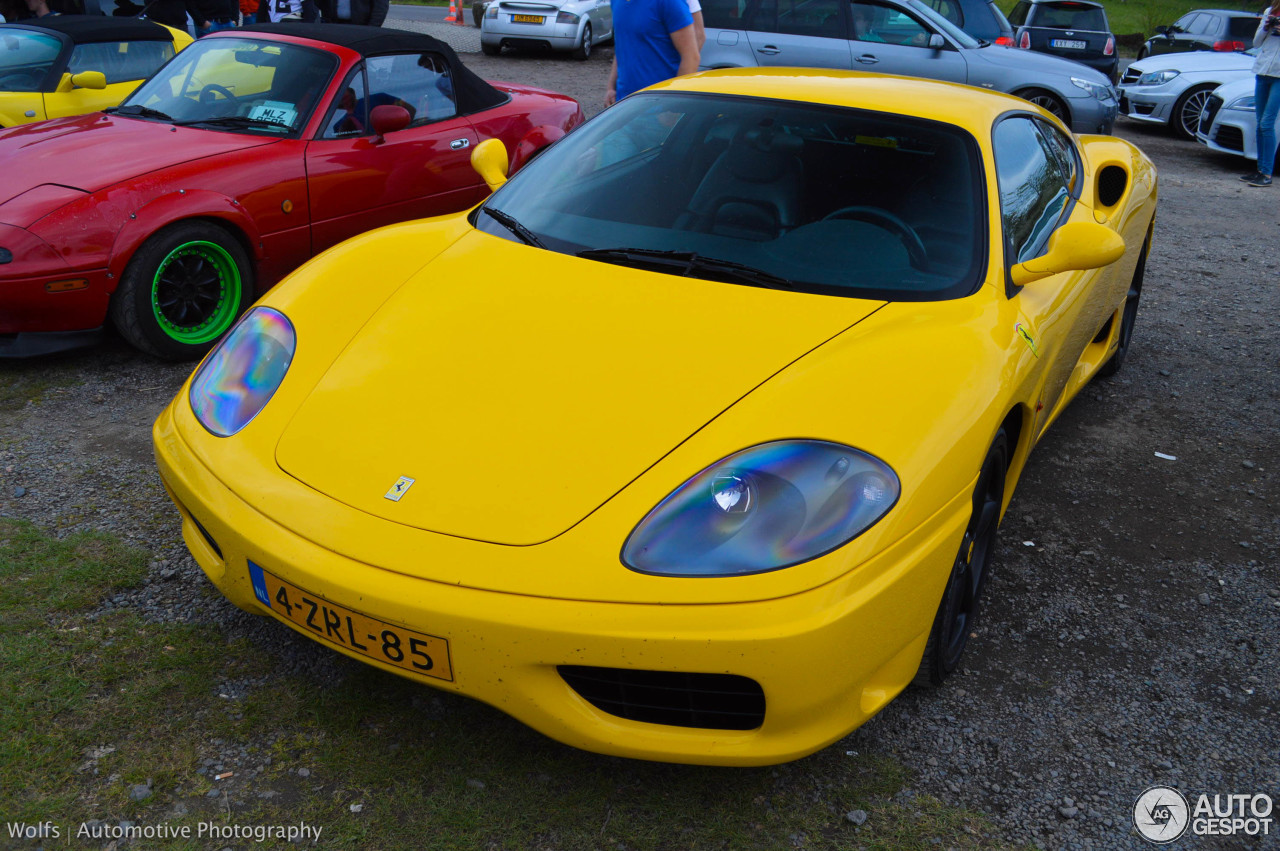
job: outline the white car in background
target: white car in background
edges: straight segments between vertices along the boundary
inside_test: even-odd
[[[506,47],[571,51],[575,59],[588,60],[594,45],[613,38],[612,9],[609,0],[491,0],[485,8],[481,21],[481,49],[487,55],[496,56]]]
[[[1119,87],[1120,99],[1120,114],[1136,121],[1167,125],[1177,135],[1186,139],[1195,138],[1201,112],[1210,93],[1220,85],[1246,77],[1252,81],[1253,49],[1242,53],[1207,51],[1163,54],[1134,62],[1125,70]]]
[[[1257,119],[1255,107],[1255,79],[1251,76],[1221,86],[1210,94],[1201,115],[1196,139],[1213,150],[1242,156],[1256,161],[1258,152],[1256,141]]]

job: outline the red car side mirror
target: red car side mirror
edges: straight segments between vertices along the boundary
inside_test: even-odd
[[[411,123],[412,117],[406,108],[396,105],[380,105],[374,107],[371,112],[371,125],[379,143],[385,134],[403,129]]]

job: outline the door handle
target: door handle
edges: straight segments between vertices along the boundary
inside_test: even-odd
[[[458,139],[452,140],[449,147],[453,150],[459,150],[467,148],[470,144],[470,140],[466,137]]]
[[[781,52],[780,49],[775,46],[767,45],[757,49],[757,52],[766,55],[775,55]]]
[[[856,61],[862,64],[874,64],[879,62],[878,58],[871,54],[863,54],[863,55],[854,57]]]

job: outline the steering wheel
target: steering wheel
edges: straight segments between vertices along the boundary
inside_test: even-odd
[[[212,103],[215,99],[214,95],[221,95],[223,99],[233,102],[237,100],[236,96],[227,88],[219,84],[212,83],[204,85],[197,98],[200,103]]]
[[[912,266],[922,270],[927,269],[929,262],[927,250],[921,238],[913,228],[898,216],[882,208],[867,206],[849,206],[839,208],[824,216],[822,221],[841,219],[864,221],[894,232],[900,239],[907,251]]]

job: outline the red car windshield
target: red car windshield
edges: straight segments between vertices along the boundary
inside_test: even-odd
[[[201,39],[181,53],[124,102],[116,113],[152,120],[167,120],[178,124],[207,126],[212,129],[285,136],[303,128],[337,65],[337,57],[323,51],[282,43],[242,38]]]

